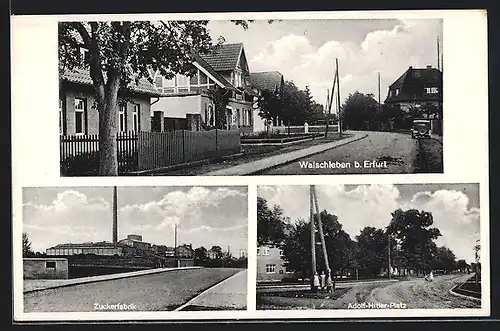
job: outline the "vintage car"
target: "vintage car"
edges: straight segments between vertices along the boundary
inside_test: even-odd
[[[411,130],[412,138],[430,138],[431,123],[430,120],[420,119],[413,121],[412,129]]]

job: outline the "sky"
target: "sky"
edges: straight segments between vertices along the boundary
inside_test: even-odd
[[[118,240],[123,239],[129,234],[138,234],[143,236],[143,241],[159,245],[174,246],[174,224],[178,224],[178,244],[191,243],[195,249],[202,245],[208,249],[215,245],[220,245],[225,252],[229,248],[232,254],[239,257],[239,249],[247,249],[248,209],[247,187],[223,187],[208,186],[204,187],[118,187],[117,192],[118,220]],[[46,248],[63,243],[76,243],[106,241],[112,241],[112,187],[52,187],[48,188],[23,188],[23,231],[28,233],[34,251],[44,252]]]
[[[439,246],[445,246],[452,250],[458,259],[464,259],[469,263],[474,261],[474,253],[473,248],[480,236],[479,188],[477,184],[421,184],[377,185],[328,185],[316,186],[319,208],[337,216],[345,231],[354,239],[364,227],[371,226],[384,229],[391,221],[391,213],[398,208],[405,210],[412,209],[424,210],[432,213],[434,222],[433,227],[438,227],[442,235],[435,243]],[[289,185],[291,186],[258,186],[258,196],[267,200],[269,208],[278,204],[292,223],[300,217],[306,221],[309,217],[309,186]]]
[[[210,21],[207,27],[214,41],[222,35],[227,43],[243,42],[250,72],[277,70],[284,75],[285,80],[293,80],[298,87],[303,89],[308,85],[316,102],[325,105],[327,89],[331,90],[335,71],[335,59],[339,58],[340,94],[342,101],[351,93],[358,91],[365,94],[372,93],[378,100],[378,72],[381,77],[381,103],[385,100],[389,86],[411,66],[415,68],[425,68],[427,64],[437,68],[437,38],[442,39],[442,21],[437,19],[402,20],[392,19],[332,19],[328,20],[287,20],[275,21],[270,24],[266,21],[253,21],[247,30],[228,21]]]

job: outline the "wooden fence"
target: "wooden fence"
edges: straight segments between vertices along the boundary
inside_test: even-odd
[[[140,132],[138,138],[138,170],[148,170],[177,165],[235,154],[240,152],[241,148],[241,140],[239,130],[229,130],[192,131],[180,130],[182,131],[158,132]]]
[[[98,175],[100,153],[99,152],[99,136],[95,134],[93,135],[73,135],[60,137],[60,157],[61,175],[65,176],[78,175],[82,176],[87,175]],[[130,132],[118,132],[116,137],[117,143],[118,169],[119,173],[125,173],[130,171],[134,171],[137,167],[137,133],[132,131]]]
[[[123,174],[135,171],[141,171],[176,165],[239,153],[241,149],[241,138],[238,130],[229,130],[192,131],[181,130],[166,132],[118,132],[117,139],[118,173]],[[98,176],[99,162],[99,135],[73,135],[60,137],[60,168],[62,176]]]

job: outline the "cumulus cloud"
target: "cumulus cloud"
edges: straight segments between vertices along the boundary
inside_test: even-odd
[[[144,240],[152,243],[172,245],[174,236],[174,224],[178,224],[179,235],[183,242],[189,243],[213,241],[214,236],[223,242],[222,238],[246,247],[246,231],[241,230],[248,224],[247,192],[241,189],[228,187],[192,187],[188,189],[160,190],[154,188],[149,189],[141,187],[136,190],[133,188],[119,189],[118,200],[118,230],[120,239],[131,233],[142,234]],[[42,251],[51,246],[62,243],[105,240],[110,242],[112,213],[110,202],[98,194],[87,195],[76,189],[59,192],[48,204],[37,203],[39,196],[43,196],[43,190],[38,189],[39,194],[30,199],[26,199],[23,206],[24,231],[28,232],[35,250]],[[107,191],[103,196],[110,200],[111,196]],[[135,198],[143,202],[137,203],[130,203]],[[138,192],[147,198],[137,196]]]
[[[345,231],[353,238],[366,226],[373,226],[379,228],[385,228],[391,220],[391,213],[398,208],[405,210],[412,209],[424,210],[432,213],[434,218],[434,226],[440,229],[442,236],[438,239],[437,244],[446,246],[453,250],[458,258],[464,258],[470,261],[474,258],[472,248],[479,237],[479,208],[469,208],[469,199],[465,193],[457,190],[437,190],[433,192],[418,192],[408,199],[401,196],[397,185],[359,185],[354,187],[341,185],[321,186],[316,186],[320,209],[325,210],[337,216]],[[258,188],[258,195],[266,199],[269,206],[278,205],[282,207],[286,215],[293,220],[300,218],[308,220],[309,204],[308,186],[264,186]]]
[[[391,28],[372,31],[367,33],[361,42],[329,40],[317,46],[312,45],[307,36],[291,33],[275,40],[269,41],[255,54],[247,54],[251,71],[279,70],[287,80],[293,80],[301,89],[308,85],[316,101],[324,104],[326,96],[326,89],[331,89],[332,82],[335,70],[335,59],[338,59],[342,99],[357,90],[363,93],[372,93],[377,96],[377,73],[381,72],[381,98],[385,97],[388,86],[394,82],[409,66],[424,67],[429,64],[436,67],[436,38],[439,32],[439,23],[434,20],[402,20]]]

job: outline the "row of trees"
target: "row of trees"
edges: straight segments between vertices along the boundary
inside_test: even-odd
[[[194,261],[195,265],[199,266],[212,267],[230,267],[247,268],[247,257],[236,257],[232,255],[229,251],[223,251],[220,246],[212,246],[209,251],[203,246],[194,249]],[[209,252],[212,252],[213,256],[210,256]]]
[[[313,100],[309,86],[306,86],[303,90],[298,88],[293,81],[285,81],[281,91],[262,91],[261,95],[258,100],[259,116],[264,119],[270,121],[278,117],[283,120],[285,126],[296,125],[303,125],[306,123],[314,123],[321,119],[324,119],[324,107]]]
[[[406,274],[412,269],[417,275],[433,270],[441,270],[448,272],[459,269],[465,271],[470,267],[465,260],[457,260],[453,252],[447,247],[438,247],[434,242],[441,234],[438,228],[433,227],[433,218],[431,213],[414,209],[406,210],[397,209],[391,214],[392,218],[386,228],[364,227],[354,239],[346,232],[336,216],[324,210],[320,213],[330,266],[334,275],[346,275],[357,271],[359,277],[373,277],[379,275],[382,269],[387,269],[390,257],[391,267],[396,267],[400,275]],[[286,268],[298,273],[304,277],[310,277],[311,267],[311,254],[310,249],[311,239],[309,222],[302,219],[292,223],[283,214],[283,210],[278,206],[269,207],[266,200],[259,197],[257,202],[258,218],[258,234],[257,239],[259,245],[277,244],[282,247]],[[323,255],[317,246],[316,258],[319,267],[324,265]]]
[[[421,108],[412,107],[407,111],[402,110],[399,105],[380,104],[374,98],[373,94],[364,94],[357,91],[348,95],[341,108],[341,118],[344,124],[345,128],[357,130],[380,130],[384,129],[388,130],[407,129],[411,127],[413,119],[427,117],[433,115],[437,118],[442,118],[442,108],[430,102],[424,103]]]

